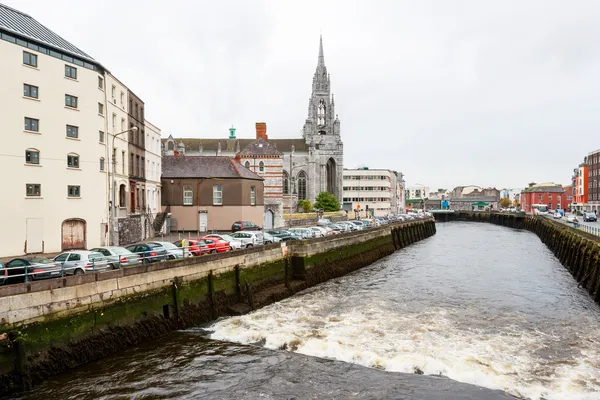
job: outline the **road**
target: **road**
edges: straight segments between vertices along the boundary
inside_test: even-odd
[[[578,229],[595,235],[600,236],[600,223],[596,222],[583,222],[583,216],[577,216],[579,223]],[[573,224],[565,222],[567,217],[574,215],[569,213],[560,219],[555,219],[552,215],[548,214],[542,214],[546,217],[554,220],[568,225],[573,227]]]

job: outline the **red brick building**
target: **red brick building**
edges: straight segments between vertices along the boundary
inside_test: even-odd
[[[525,212],[533,212],[532,205],[535,204],[541,204],[547,206],[549,210],[562,209],[568,209],[572,200],[572,196],[571,187],[569,186],[567,190],[561,185],[550,183],[545,183],[539,184],[531,183],[528,188],[526,188],[521,192],[520,199],[521,207]]]
[[[587,156],[583,163],[579,164],[578,168],[574,168],[573,181],[573,208],[582,210],[588,202],[588,173]]]

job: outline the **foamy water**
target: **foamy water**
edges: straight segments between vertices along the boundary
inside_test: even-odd
[[[211,328],[211,338],[247,344],[258,343],[270,349],[284,349],[308,355],[338,360],[390,371],[446,376],[452,379],[506,392],[527,399],[577,400],[600,399],[600,309],[586,295],[534,235],[485,224],[449,224],[439,228],[435,237],[397,253],[362,271],[318,286],[293,297],[245,316],[228,318],[215,323]]]

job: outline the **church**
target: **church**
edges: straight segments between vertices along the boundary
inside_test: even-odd
[[[340,134],[340,121],[335,111],[334,97],[331,91],[331,80],[325,64],[322,36],[320,39],[317,65],[312,82],[312,91],[309,101],[307,118],[304,123],[302,138],[286,139],[268,138],[268,142],[274,149],[282,154],[283,168],[281,175],[282,196],[295,201],[307,199],[313,203],[320,192],[326,191],[335,195],[338,200],[342,201],[343,193],[343,145]],[[235,158],[241,153],[248,157],[247,147],[253,145],[259,137],[267,138],[262,132],[254,139],[238,139],[235,134],[235,128],[230,128],[228,137],[218,138],[188,138],[176,139],[171,136],[162,140],[162,154],[166,156],[170,155],[193,156],[227,156]],[[256,172],[256,166],[246,160],[245,165]],[[257,123],[261,130],[266,130],[264,123]]]

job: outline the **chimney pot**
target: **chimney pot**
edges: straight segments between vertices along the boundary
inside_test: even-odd
[[[266,132],[267,130],[266,123],[264,122],[256,122],[256,139],[261,138],[266,141],[268,140],[268,137]]]

